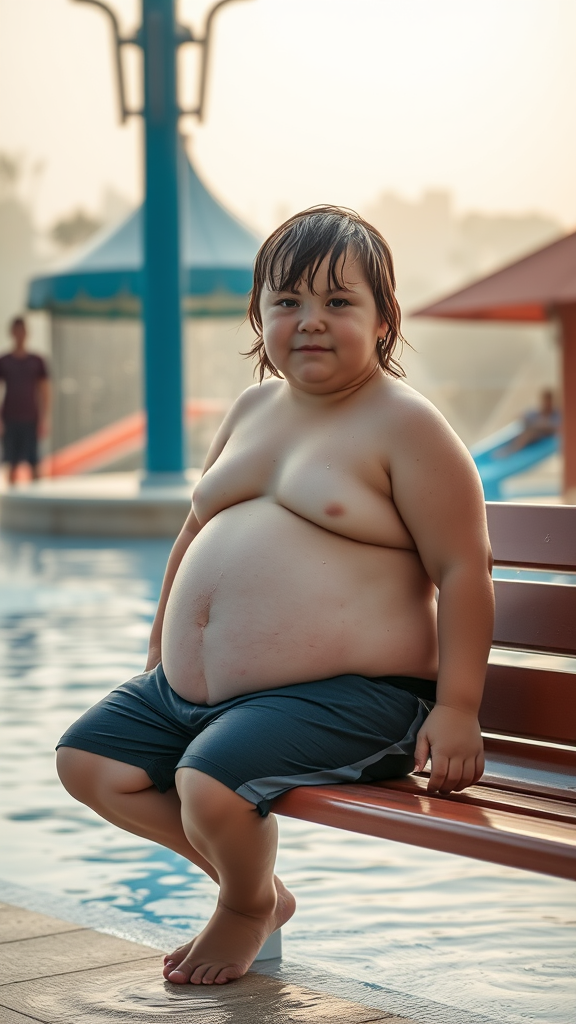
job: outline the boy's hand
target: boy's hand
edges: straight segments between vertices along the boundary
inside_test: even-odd
[[[432,763],[432,770],[427,789],[429,793],[460,791],[479,780],[484,770],[483,743],[476,715],[444,705],[435,705],[418,734],[415,751],[416,771],[422,771],[430,755]]]

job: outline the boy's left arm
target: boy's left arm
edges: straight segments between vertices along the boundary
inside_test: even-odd
[[[49,377],[44,377],[38,383],[38,406],[39,410],[38,423],[38,436],[45,437],[49,432],[51,397],[51,387]]]
[[[430,755],[433,767],[427,791],[444,793],[461,790],[479,780],[484,768],[483,746],[478,718],[493,630],[493,590],[491,576],[492,557],[488,537],[482,486],[472,459],[463,444],[436,410],[418,403],[404,426],[390,462],[394,501],[415,542],[425,569],[438,589],[439,670],[437,684],[437,702],[419,733],[415,752],[416,768],[421,771]]]

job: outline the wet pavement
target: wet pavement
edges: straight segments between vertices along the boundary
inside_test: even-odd
[[[147,1024],[167,1020],[174,1024],[188,1024],[192,1018],[206,1024],[326,1024],[365,1024],[382,1021],[392,1024],[416,1024],[409,1019],[258,972],[251,972],[238,981],[224,986],[177,986],[162,980],[160,950],[7,904],[0,904],[0,1018],[4,1024],[30,1024],[30,1020],[53,1024],[125,1024]]]

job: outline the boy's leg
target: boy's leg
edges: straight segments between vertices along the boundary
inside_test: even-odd
[[[191,944],[176,951],[167,961],[163,974],[173,983],[221,984],[241,976],[247,971],[268,936],[291,917],[295,908],[294,898],[274,876],[277,842],[277,825],[274,816],[261,817],[254,806],[217,780],[195,769],[183,767],[176,772],[176,783],[181,802],[184,833],[192,847],[213,866],[220,880],[220,894],[216,911],[206,927]]]
[[[76,798],[119,827],[170,848],[198,866],[218,884],[218,876],[211,864],[189,844],[182,827],[179,798],[174,785],[174,765],[194,733],[182,712],[188,713],[195,708],[173,693],[159,664],[154,670],[140,674],[114,690],[72,725],[60,740],[57,752],[57,768],[63,785]]]
[[[73,797],[90,807],[102,817],[126,831],[158,843],[174,851],[198,866],[219,884],[218,870],[192,842],[183,827],[181,802],[177,790],[173,788],[164,793],[159,792],[143,769],[87,751],[63,746],[57,751],[57,768],[62,783]],[[164,958],[168,965],[166,976],[185,961],[184,976],[171,979],[176,982],[189,980],[188,960],[195,938]],[[292,896],[277,877],[273,879],[278,901],[278,917],[284,917],[275,927],[279,927],[293,914],[295,903]],[[181,769],[214,784],[213,789],[225,791],[232,799],[251,810],[255,818],[259,817],[251,805],[218,782],[190,769]]]
[[[175,788],[161,794],[153,784],[144,769],[83,750],[62,746],[57,751],[57,770],[63,785],[74,798],[90,807],[103,818],[127,831],[158,843],[176,852],[198,866],[218,884],[218,876],[214,868],[189,842],[182,827],[180,799]]]

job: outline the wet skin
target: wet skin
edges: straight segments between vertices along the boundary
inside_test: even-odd
[[[391,427],[398,411],[424,401],[407,387],[379,371],[375,353],[376,338],[385,332],[367,283],[351,270],[346,289],[333,293],[318,280],[318,293],[265,293],[262,300],[265,340],[271,358],[288,379],[271,380],[244,393],[223,425],[208,456],[208,467],[195,490],[188,529],[194,536],[179,565],[166,607],[161,644],[163,665],[171,686],[186,700],[213,704],[246,692],[352,672],[369,675],[398,674],[435,678],[438,664],[435,591],[410,534],[393,500],[390,470],[393,442]]]
[[[268,937],[276,930],[282,927],[293,915],[297,904],[294,897],[279,879],[275,878],[277,897],[273,913],[260,916],[239,914],[223,906],[220,901],[214,915],[207,926],[199,935],[164,958],[163,977],[176,984],[194,983],[222,984],[240,977],[247,971]]]
[[[348,260],[342,271],[344,288],[332,292],[323,263],[312,291],[303,284],[289,294],[264,290],[261,306],[266,351],[284,377],[245,391],[226,418],[210,449],[204,474],[194,493],[193,509],[171,552],[151,637],[147,669],[162,661],[170,686],[186,700],[213,704],[237,694],[348,672],[370,675],[395,674],[438,678],[438,703],[419,733],[415,757],[421,767],[432,753],[431,791],[460,790],[477,779],[484,767],[477,715],[492,632],[490,564],[482,489],[467,451],[437,411],[415,391],[378,368],[375,341],[385,333],[370,287],[356,261]],[[140,769],[73,758],[63,768],[69,790],[116,823],[180,851],[221,884],[217,909],[201,935],[168,956],[163,975],[176,984],[222,984],[244,974],[268,935],[294,912],[294,899],[274,876],[276,833],[275,817],[260,818],[253,805],[205,774],[185,767],[177,772],[177,795],[149,793],[150,781]],[[438,618],[434,587],[439,589]]]

